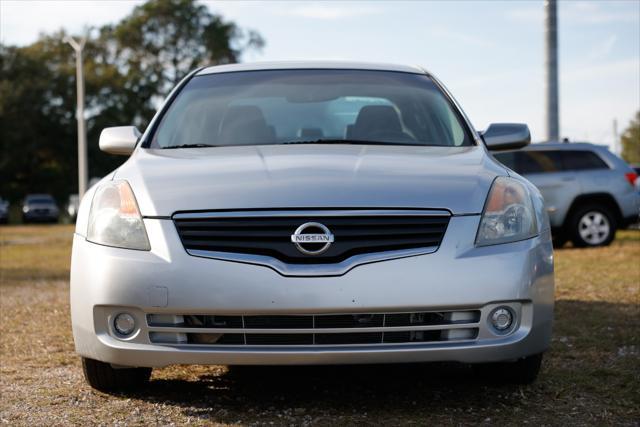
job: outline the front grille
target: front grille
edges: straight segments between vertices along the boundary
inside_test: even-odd
[[[412,213],[388,215],[357,215],[343,216],[335,212],[327,211],[314,215],[298,214],[290,216],[257,216],[249,214],[243,217],[240,212],[228,217],[214,216],[206,217],[181,214],[173,219],[183,245],[188,250],[210,251],[268,256],[290,264],[318,264],[337,263],[355,255],[415,248],[439,247],[449,222],[449,215],[433,215]],[[312,222],[320,223],[327,227],[334,236],[334,241],[325,252],[317,255],[302,254],[290,239],[300,225]],[[307,248],[313,251],[321,247],[323,243],[307,243]]]
[[[260,328],[267,329],[273,328],[275,329],[298,328],[313,328],[313,318],[310,316],[244,316],[244,320],[245,328],[254,329]]]
[[[397,313],[294,315],[261,315],[239,316],[149,314],[147,318],[150,342],[161,344],[204,345],[224,346],[228,345],[271,346],[320,346],[324,345],[387,344],[416,343],[471,340],[477,338],[480,310],[458,311]]]

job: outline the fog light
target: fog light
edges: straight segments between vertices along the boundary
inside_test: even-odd
[[[490,319],[493,327],[497,330],[501,332],[508,330],[512,326],[513,322],[513,316],[512,311],[505,307],[500,307],[495,309],[490,316]]]
[[[134,331],[135,327],[135,320],[131,314],[125,313],[121,313],[116,315],[114,319],[114,327],[117,332],[122,335],[130,335]]]

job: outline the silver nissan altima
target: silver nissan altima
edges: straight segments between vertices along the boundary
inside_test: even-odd
[[[334,62],[291,62],[215,66],[192,71],[171,93],[143,135],[131,126],[104,129],[99,142],[104,152],[130,156],[124,164],[90,189],[81,201],[74,238],[71,275],[71,311],[74,340],[89,385],[101,390],[123,390],[145,384],[153,368],[173,364],[285,365],[385,363],[451,361],[471,364],[481,373],[523,383],[534,381],[551,338],[554,298],[553,256],[549,223],[539,191],[526,180],[494,160],[488,150],[511,149],[529,144],[530,134],[526,124],[495,124],[478,134],[444,86],[425,69],[404,66]]]

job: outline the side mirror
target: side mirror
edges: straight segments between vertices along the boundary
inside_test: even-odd
[[[529,129],[526,124],[503,123],[491,124],[481,135],[488,149],[494,151],[523,148],[531,142],[531,137]]]
[[[141,134],[135,126],[122,126],[118,127],[111,127],[103,129],[100,135],[99,142],[99,146],[101,150],[107,153],[118,155],[130,155],[134,150],[136,144]]]

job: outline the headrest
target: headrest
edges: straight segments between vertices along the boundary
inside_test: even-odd
[[[222,143],[231,145],[240,144],[262,143],[271,142],[274,138],[274,134],[273,129],[268,126],[266,122],[263,114],[259,107],[253,106],[233,106],[228,108],[221,122],[219,130],[219,135]]]
[[[390,132],[402,132],[402,128],[399,116],[396,111],[392,106],[366,106],[361,108],[358,115],[351,132],[354,138],[366,138],[370,135],[383,131]]]

